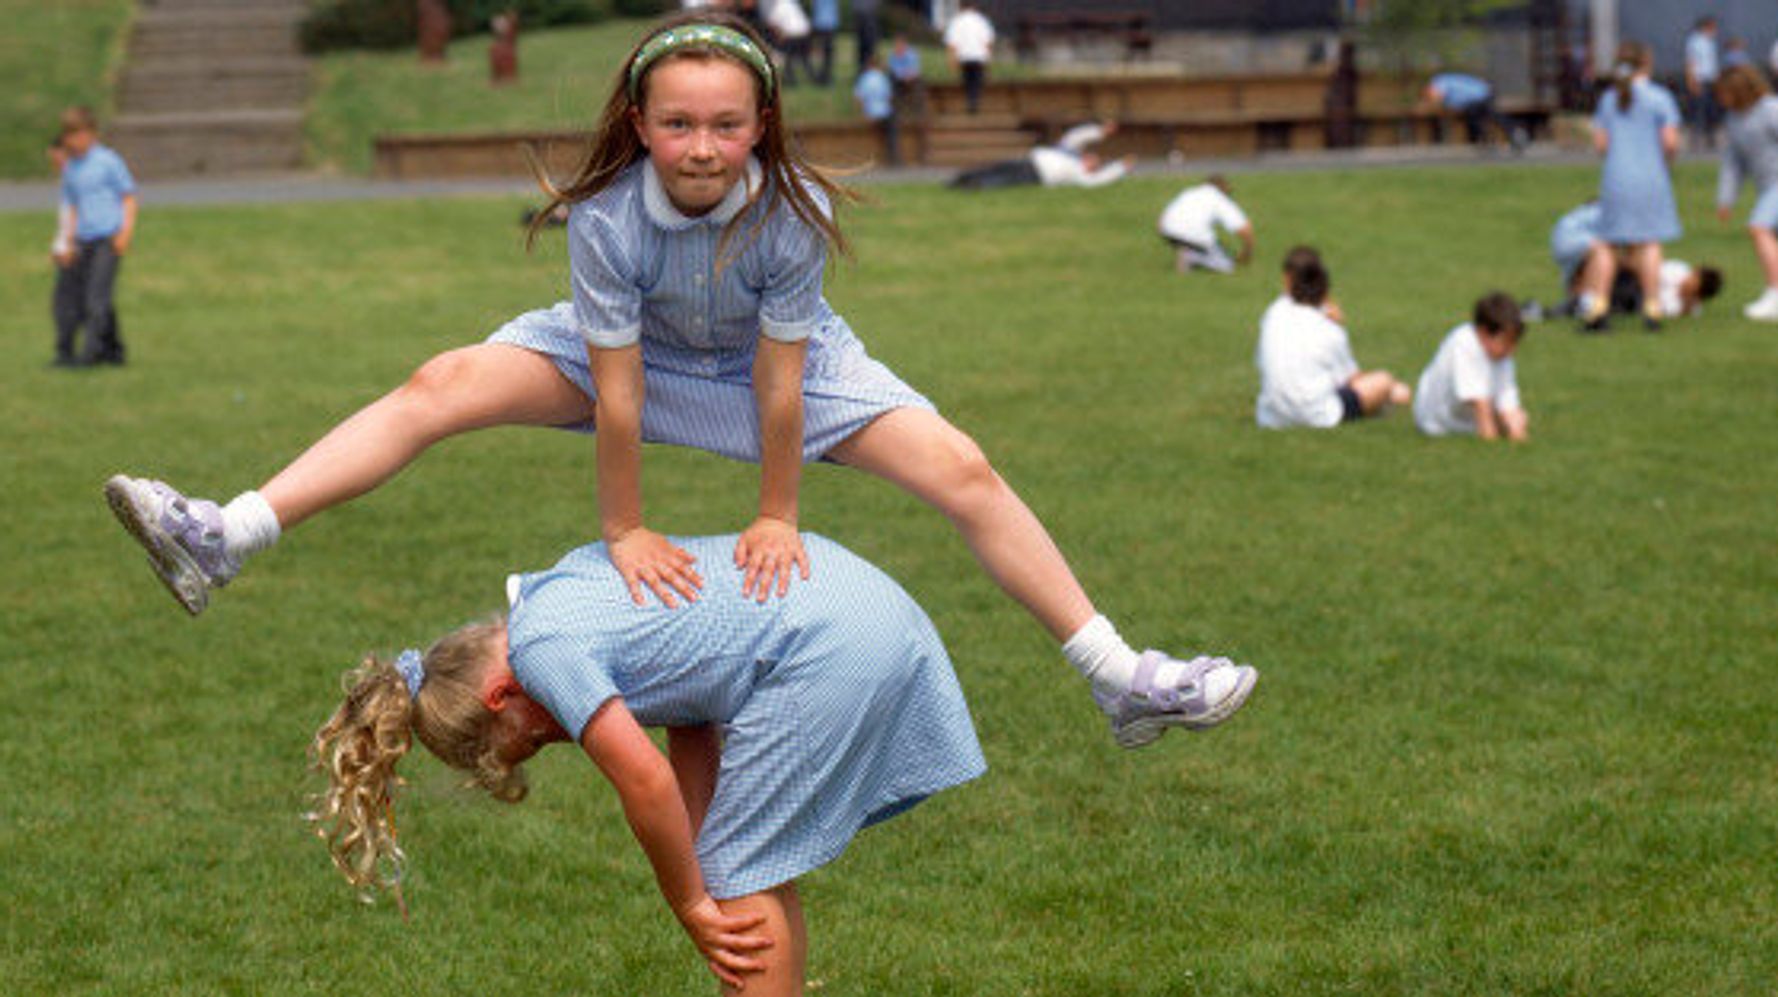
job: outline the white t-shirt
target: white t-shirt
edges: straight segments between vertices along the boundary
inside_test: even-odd
[[[1663,262],[1659,275],[1659,298],[1663,316],[1674,317],[1684,314],[1681,286],[1694,272],[1690,264],[1678,260],[1668,259]],[[1702,313],[1701,302],[1694,311]]]
[[[811,23],[797,0],[773,0],[772,5],[766,17],[767,22],[776,36],[782,40],[790,40],[799,39],[811,33]]]
[[[1472,402],[1490,400],[1498,413],[1521,408],[1513,358],[1509,356],[1496,361],[1488,358],[1473,323],[1463,323],[1448,333],[1434,358],[1420,377],[1413,403],[1415,423],[1422,433],[1435,436],[1477,432]]]
[[[944,42],[959,62],[986,62],[990,60],[995,34],[992,25],[986,17],[978,11],[972,9],[959,12],[945,28]]]
[[[1173,199],[1161,213],[1158,224],[1160,233],[1168,238],[1208,248],[1217,242],[1217,228],[1233,232],[1249,227],[1249,219],[1234,201],[1212,184],[1204,183],[1186,189]]]
[[[1341,423],[1343,409],[1337,390],[1359,371],[1345,330],[1317,307],[1302,304],[1282,295],[1271,304],[1262,317],[1255,360],[1260,373],[1260,389],[1256,402],[1256,422],[1263,428],[1302,426],[1329,428]]]

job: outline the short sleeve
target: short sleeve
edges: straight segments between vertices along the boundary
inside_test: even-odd
[[[136,185],[133,176],[126,163],[121,157],[113,155],[110,160],[108,172],[108,181],[119,196],[127,196],[136,193]]]
[[[1221,222],[1225,228],[1235,231],[1248,227],[1250,223],[1245,213],[1236,202],[1224,195],[1221,199]]]
[[[768,338],[784,342],[796,342],[807,339],[813,332],[820,317],[827,248],[825,238],[819,230],[792,214],[786,205],[768,250],[765,284],[759,299],[760,332]]]
[[[1662,127],[1676,127],[1680,124],[1681,119],[1676,100],[1670,92],[1663,88],[1655,92],[1659,95],[1654,104],[1654,109],[1658,125]]]
[[[1501,361],[1497,372],[1499,383],[1493,401],[1496,410],[1504,412],[1521,409],[1522,405],[1516,379],[1516,369],[1512,358],[1508,357]]]
[[[581,335],[591,345],[603,348],[618,348],[632,345],[639,341],[641,329],[642,292],[637,280],[637,265],[606,217],[583,203],[572,214],[568,241],[575,317]]]
[[[1466,403],[1493,399],[1494,392],[1491,366],[1479,342],[1471,342],[1455,352],[1453,367],[1453,387],[1456,398]],[[1473,341],[1477,335],[1472,331],[1468,334]]]
[[[557,633],[539,636],[511,649],[510,655],[515,677],[530,698],[541,704],[574,739],[578,740],[586,724],[605,702],[618,696],[619,692],[610,675],[591,655],[583,638]]]

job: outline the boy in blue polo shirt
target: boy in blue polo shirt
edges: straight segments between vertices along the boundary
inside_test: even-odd
[[[70,283],[68,295],[58,295],[56,314],[57,333],[55,366],[79,366],[96,363],[124,364],[125,355],[113,301],[114,286],[122,257],[127,253],[133,237],[138,207],[135,182],[119,154],[98,142],[96,117],[87,107],[74,107],[62,113],[62,144],[68,158],[62,176],[62,201],[71,207],[74,217],[74,246],[64,272]],[[75,351],[76,335],[84,325],[88,342],[86,351]]]
[[[1489,82],[1469,74],[1446,72],[1432,76],[1423,90],[1423,105],[1432,108],[1444,108],[1463,117],[1469,143],[1473,145],[1481,144],[1485,124],[1490,122],[1502,132],[1515,152],[1522,152],[1525,141],[1524,132],[1500,115],[1494,105],[1494,90]]]

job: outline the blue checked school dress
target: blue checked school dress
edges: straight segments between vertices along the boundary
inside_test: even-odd
[[[747,895],[790,881],[838,857],[859,830],[984,773],[986,766],[948,656],[930,621],[914,600],[887,575],[829,539],[804,533],[812,576],[762,604],[741,594],[742,573],[728,565],[737,537],[671,538],[705,565],[705,585],[697,601],[669,609],[655,600],[637,607],[601,543],[578,548],[547,571],[517,576],[510,582],[509,655],[517,681],[577,739],[600,705],[617,696],[644,726],[720,725],[723,743],[715,794],[696,843],[708,891],[719,900]]]
[[[1643,80],[1633,82],[1630,106],[1626,112],[1619,112],[1616,90],[1607,88],[1600,98],[1593,125],[1610,135],[1601,175],[1599,239],[1619,246],[1677,240],[1682,233],[1666,157],[1660,144],[1660,131],[1681,121],[1673,95],[1663,87]]]
[[[804,380],[804,461],[816,460],[883,413],[902,407],[934,408],[931,403],[872,357],[821,295],[826,249],[819,233],[795,217],[787,203],[779,204],[756,235],[751,230],[766,201],[747,207],[748,192],[764,182],[757,162],[719,205],[702,217],[684,217],[672,206],[651,164],[646,159],[630,166],[611,187],[574,206],[567,224],[574,300],[520,315],[488,339],[542,354],[591,399],[594,395],[587,344],[610,348],[641,343],[645,385],[643,440],[695,447],[735,459],[758,462],[759,427],[750,373],[759,336],[790,342],[807,340]],[[733,239],[741,248],[717,273],[718,241],[725,224],[745,211]]]

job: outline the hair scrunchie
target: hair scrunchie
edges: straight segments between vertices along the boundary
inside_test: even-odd
[[[630,66],[627,88],[631,103],[637,103],[641,79],[650,65],[669,53],[696,45],[708,45],[735,56],[751,68],[763,84],[767,102],[775,96],[775,75],[771,61],[752,40],[740,31],[719,24],[693,24],[669,28],[659,32],[645,42],[637,52]]]
[[[410,694],[410,698],[416,697],[425,679],[422,653],[418,649],[409,648],[402,651],[395,660],[394,666],[403,679]]]

